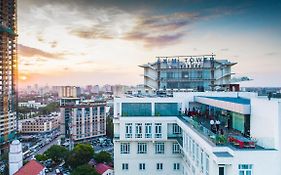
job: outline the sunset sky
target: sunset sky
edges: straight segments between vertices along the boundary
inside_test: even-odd
[[[249,76],[253,81],[242,83],[242,86],[281,86],[281,1],[241,1],[237,0],[233,1],[197,0],[184,0],[180,1],[172,0],[151,1],[113,0],[18,0],[19,65],[20,81],[21,86],[37,83],[43,85],[76,85],[99,84],[125,84],[134,85],[143,83],[143,79],[140,75],[144,71],[137,65],[155,61],[155,56],[176,55],[216,54],[216,59],[228,59],[233,62],[238,62],[233,69],[237,76]]]

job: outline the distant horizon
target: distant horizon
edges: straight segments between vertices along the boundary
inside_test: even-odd
[[[182,55],[215,54],[217,59],[227,59],[232,62],[239,62],[231,69],[238,77],[245,76],[250,77],[254,81],[244,82],[240,86],[251,87],[255,86],[262,87],[277,87],[281,85],[280,73],[281,55],[281,2],[271,1],[245,1],[239,0],[234,2],[228,1],[196,1],[190,0],[162,1],[158,0],[152,1],[138,1],[133,3],[127,0],[113,1],[70,0],[64,1],[59,0],[55,1],[24,0],[18,2],[18,18],[19,86],[36,83],[53,85],[58,84],[66,85],[89,84],[127,84],[132,85],[143,84],[143,79],[140,75],[143,71],[138,65],[155,61],[158,55]]]

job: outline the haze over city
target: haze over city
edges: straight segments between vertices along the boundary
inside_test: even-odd
[[[281,43],[281,17],[280,13],[281,1],[266,2],[260,1],[237,1],[233,2],[229,1],[195,1],[191,0],[183,1],[129,1],[51,0],[47,1],[29,0],[19,0],[18,5],[18,29],[20,86],[37,83],[43,85],[83,85],[96,83],[101,84],[129,84],[133,85],[143,83],[143,79],[140,75],[144,71],[137,65],[155,61],[157,56],[168,55],[185,55],[208,54],[214,53],[218,59],[227,59],[238,64],[232,68],[238,76],[247,76],[255,80],[241,84],[241,86],[280,86],[281,61],[280,57]]]

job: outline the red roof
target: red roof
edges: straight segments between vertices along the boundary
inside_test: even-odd
[[[96,168],[97,173],[102,174],[109,169],[113,169],[111,167],[102,163],[98,163],[100,164],[97,164],[95,168]]]
[[[45,167],[38,162],[34,160],[32,160],[30,161],[18,170],[14,175],[38,175],[44,168]]]

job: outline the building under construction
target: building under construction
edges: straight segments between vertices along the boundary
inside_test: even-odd
[[[17,116],[16,110],[17,106],[17,72],[18,66],[17,51],[17,11],[16,0],[0,0],[0,146],[1,150],[0,154],[10,141],[14,139],[15,134],[16,130]]]

